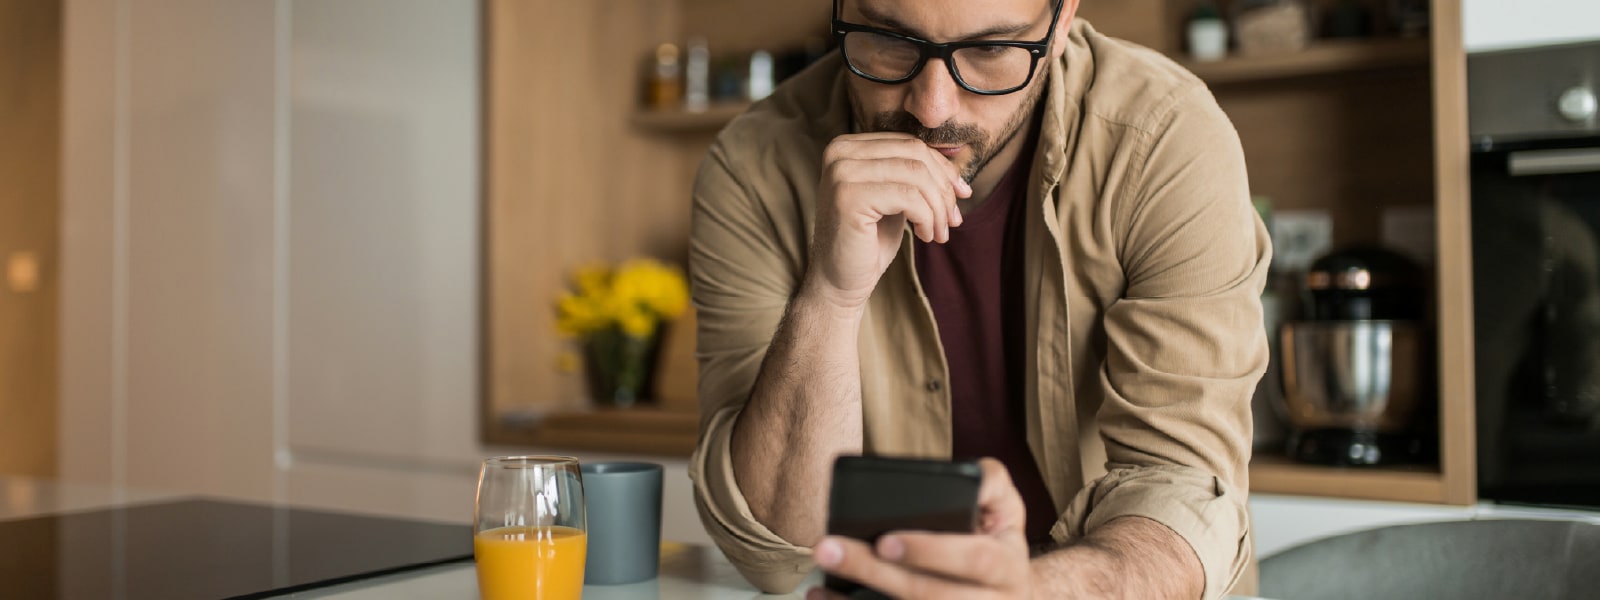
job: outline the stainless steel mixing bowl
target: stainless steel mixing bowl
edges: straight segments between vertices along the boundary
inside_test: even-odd
[[[1300,431],[1336,429],[1389,433],[1403,432],[1410,425],[1419,399],[1422,370],[1421,326],[1413,321],[1354,320],[1350,321],[1298,321],[1285,324],[1281,331],[1284,388],[1283,415],[1293,428]]]

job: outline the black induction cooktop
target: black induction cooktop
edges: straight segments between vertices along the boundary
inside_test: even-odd
[[[0,598],[23,600],[211,600],[227,598],[264,598],[432,565],[472,559],[471,527],[209,500],[185,500],[105,510],[0,522]]]

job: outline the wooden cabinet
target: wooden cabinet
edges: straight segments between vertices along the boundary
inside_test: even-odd
[[[827,18],[826,2],[772,3],[755,0],[611,0],[599,3],[488,1],[488,233],[487,348],[490,356],[483,426],[490,442],[597,444],[613,450],[680,452],[693,445],[693,402],[675,401],[652,413],[582,414],[581,382],[554,369],[559,345],[547,307],[561,287],[563,270],[584,260],[646,254],[681,260],[687,237],[688,192],[695,168],[718,128],[745,108],[736,103],[701,112],[639,110],[640,63],[656,43],[704,34],[714,50],[781,46],[816,34]],[[1209,85],[1241,134],[1255,192],[1272,198],[1277,209],[1321,209],[1333,216],[1335,244],[1378,241],[1381,215],[1386,208],[1430,209],[1435,214],[1441,458],[1439,466],[1395,469],[1340,469],[1306,466],[1263,455],[1252,468],[1253,490],[1274,493],[1458,504],[1474,502],[1470,278],[1467,260],[1465,90],[1459,0],[1436,0],[1431,34],[1422,38],[1319,42],[1303,52],[1187,65]],[[1084,4],[1083,15],[1101,30],[1178,56],[1182,21],[1194,3],[1183,0],[1121,0]],[[509,426],[503,415],[534,414],[526,427]]]
[[[646,59],[658,44],[704,35],[714,53],[786,48],[825,33],[829,7],[825,2],[768,2],[756,0],[601,0],[593,2],[561,2],[554,0],[485,0],[486,98],[484,396],[481,425],[486,443],[686,455],[693,446],[697,421],[692,375],[692,346],[668,353],[665,379],[683,381],[655,407],[611,412],[589,410],[581,375],[558,369],[558,356],[572,347],[555,332],[554,303],[572,267],[594,260],[616,261],[643,255],[681,263],[687,256],[689,193],[695,171],[720,126],[745,108],[739,103],[700,113],[640,111]],[[677,324],[665,346],[680,348],[689,325]]]
[[[1251,467],[1253,492],[1469,505],[1476,500],[1470,265],[1467,212],[1468,146],[1465,111],[1465,61],[1459,0],[1433,1],[1431,33],[1421,38],[1320,41],[1300,52],[1258,57],[1232,57],[1215,63],[1187,63],[1189,68],[1207,82],[1241,134],[1254,193],[1272,198],[1274,209],[1327,210],[1334,223],[1334,245],[1378,242],[1384,210],[1407,207],[1433,212],[1435,224],[1434,311],[1437,340],[1440,460],[1436,466],[1344,469],[1295,464],[1280,457],[1259,454]],[[1193,3],[1180,0],[1133,0],[1129,5],[1146,4],[1146,10],[1096,8],[1102,15],[1088,14],[1100,30],[1133,39],[1171,53],[1179,46],[1176,28]]]
[[[0,2],[0,122],[0,240],[0,474],[53,478],[57,474],[58,366],[60,285],[59,280],[60,185],[62,86],[63,5],[54,1]]]

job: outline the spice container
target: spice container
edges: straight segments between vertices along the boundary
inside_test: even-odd
[[[658,109],[678,108],[683,97],[683,76],[679,49],[675,44],[665,43],[657,47],[649,88],[648,101],[651,107]]]

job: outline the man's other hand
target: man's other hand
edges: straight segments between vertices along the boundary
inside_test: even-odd
[[[987,458],[982,460],[983,478],[979,493],[980,517],[979,530],[972,534],[917,532],[892,532],[881,537],[873,547],[852,538],[827,537],[814,548],[815,561],[830,573],[859,583],[895,598],[939,599],[1024,599],[1030,597],[1030,557],[1024,529],[1026,514],[1024,504],[1002,462]],[[808,599],[843,598],[819,587],[808,594]]]

